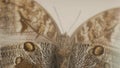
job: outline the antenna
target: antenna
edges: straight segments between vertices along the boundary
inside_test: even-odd
[[[81,9],[78,14],[78,15],[73,23],[70,27],[68,31],[69,34],[70,31],[77,22],[80,16],[81,12]]]
[[[59,21],[60,26],[64,34],[64,32],[65,32],[62,26],[61,20],[59,15],[55,6],[53,6],[54,9],[56,14]]]

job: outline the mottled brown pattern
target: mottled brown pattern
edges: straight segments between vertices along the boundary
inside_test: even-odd
[[[0,28],[3,28],[3,31],[6,31],[8,33],[22,33],[20,34],[24,33],[29,32],[31,33],[36,32],[37,36],[38,35],[37,37],[41,35],[43,35],[47,37],[47,38],[52,40],[56,40],[56,39],[60,33],[60,32],[55,22],[54,21],[42,6],[41,6],[33,0],[23,0],[25,1],[19,0],[1,0],[0,3],[1,7],[0,7],[2,14],[0,14],[0,16],[2,20],[1,19],[1,24]],[[6,2],[10,2],[8,4],[4,3]],[[9,20],[6,20],[7,19]],[[7,29],[4,29],[5,28]]]
[[[113,56],[114,56],[113,53],[117,53],[112,50],[113,46],[114,48],[113,41],[114,37],[119,37],[120,31],[120,8],[116,8],[108,10],[107,10],[96,15],[85,22],[75,31],[71,37],[70,37],[65,33],[66,34],[61,34],[56,24],[48,12],[40,5],[33,0],[0,0],[0,68],[119,68],[119,66],[113,66],[115,63]]]
[[[97,15],[91,18],[87,21],[85,22],[87,23],[85,23],[76,30],[74,34],[77,34],[75,36],[78,36],[78,37],[75,38],[78,38],[77,40],[78,42],[81,41],[86,41],[87,38],[82,40],[79,40],[79,35],[81,37],[85,36],[88,37],[89,40],[87,41],[93,41],[93,40],[103,36],[106,37],[110,42],[109,38],[110,40],[111,35],[114,31],[115,26],[118,24],[119,24],[119,16],[120,14],[119,13],[120,9],[119,8],[113,9],[108,11],[104,11],[104,12]]]
[[[56,24],[45,9],[40,5],[33,0],[0,0],[0,38],[1,38],[0,43],[0,68],[55,68],[56,62],[54,59],[55,55],[55,45],[60,34],[60,32]],[[26,42],[29,42],[33,44],[26,44]],[[20,59],[16,59],[20,57],[22,58],[22,62]]]
[[[74,34],[72,35],[72,39],[74,39],[75,40],[75,43],[82,43],[82,44],[91,44],[90,47],[88,48],[88,54],[87,54],[88,56],[85,55],[85,53],[84,53],[84,56],[88,57],[88,56],[90,56],[89,59],[87,62],[84,62],[85,61],[88,59],[86,58],[82,61],[84,66],[83,67],[80,67],[80,68],[115,68],[111,65],[114,64],[114,62],[112,62],[114,60],[112,58],[113,55],[111,54],[113,50],[111,50],[112,45],[114,47],[114,45],[111,44],[112,43],[112,40],[113,38],[112,38],[112,35],[114,37],[114,33],[115,33],[115,31],[117,31],[120,30],[119,28],[116,29],[116,27],[119,27],[119,24],[120,24],[120,8],[114,8],[114,9],[110,9],[110,10],[105,11],[99,14],[98,14],[97,15],[91,18],[89,20],[84,23],[74,32]],[[104,51],[100,50],[99,51],[102,51],[101,53],[100,52],[98,52],[98,50],[94,50],[94,47],[98,46],[98,45],[104,48]],[[79,68],[79,66],[81,66],[82,64],[79,65],[79,64],[76,63],[80,61],[76,61],[76,62],[74,66],[72,65],[73,67],[72,68]],[[89,61],[93,61],[94,64],[93,64],[93,66],[88,64],[92,62],[89,62]],[[93,61],[94,59],[98,59],[98,61]],[[72,52],[75,52],[80,50],[77,49],[75,51]],[[97,55],[97,53],[99,53],[100,55]],[[89,55],[88,54],[91,54],[91,56]],[[78,55],[78,56],[81,56],[81,55]],[[94,59],[91,58],[94,57]],[[71,64],[74,62],[71,62]],[[95,63],[97,63],[96,66]],[[104,64],[107,63],[107,65]],[[84,64],[87,64],[87,65],[84,65]],[[76,64],[77,66],[75,67]],[[78,59],[77,57],[76,59]],[[96,53],[96,56],[95,53]],[[92,66],[92,67],[89,66]],[[73,44],[74,45],[74,44]],[[84,46],[84,45],[83,45]],[[86,50],[87,51],[87,50]],[[77,53],[78,54],[78,53]],[[75,59],[75,58],[74,59]],[[119,66],[118,67],[119,67]]]

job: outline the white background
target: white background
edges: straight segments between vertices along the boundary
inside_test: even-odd
[[[47,10],[56,22],[58,26],[62,33],[67,32],[68,35],[71,35],[77,28],[77,27],[81,25],[81,23],[85,22],[87,20],[91,17],[97,14],[98,13],[99,13],[108,9],[120,7],[120,0],[35,0],[40,4]],[[76,20],[78,16],[79,16],[78,20]],[[56,12],[55,10],[56,8]],[[58,16],[57,14],[58,12]],[[62,29],[63,27],[63,31]]]

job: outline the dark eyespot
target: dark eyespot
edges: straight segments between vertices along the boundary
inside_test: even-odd
[[[99,46],[95,46],[93,49],[93,52],[92,52],[95,56],[99,56],[103,54],[104,52],[104,48],[103,47],[98,45]]]
[[[29,52],[31,52],[35,50],[35,45],[31,42],[25,42],[24,45],[24,49]]]
[[[23,58],[21,57],[17,57],[15,60],[16,65],[17,64],[20,64],[23,60]]]

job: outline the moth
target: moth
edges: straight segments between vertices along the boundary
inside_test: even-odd
[[[120,67],[119,62],[119,51],[116,50],[119,45],[120,39],[119,41],[120,35],[120,8],[113,8],[102,12],[92,17],[86,21],[76,29],[76,30],[70,38],[67,34],[62,34],[59,29],[54,20],[46,10],[39,4],[33,0],[0,0],[0,68],[118,68]]]

